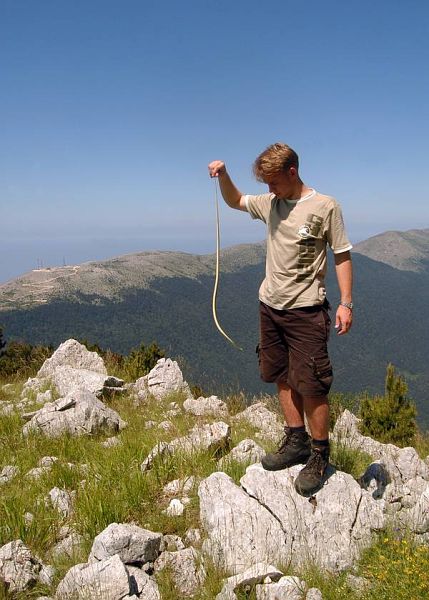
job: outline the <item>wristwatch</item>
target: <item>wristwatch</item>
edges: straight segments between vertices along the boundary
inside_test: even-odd
[[[353,302],[351,302],[349,303],[340,301],[339,305],[346,307],[351,310],[353,310]]]

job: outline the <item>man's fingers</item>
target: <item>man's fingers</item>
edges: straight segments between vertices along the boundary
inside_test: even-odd
[[[212,161],[208,166],[210,177],[219,177],[219,175],[224,169],[225,171],[225,164],[221,161]]]

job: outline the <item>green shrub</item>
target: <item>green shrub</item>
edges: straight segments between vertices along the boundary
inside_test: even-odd
[[[415,439],[417,431],[416,420],[416,409],[411,400],[407,397],[408,387],[403,378],[396,373],[393,364],[388,364],[387,369],[384,396],[366,396],[362,399],[360,407],[361,432],[383,443],[392,443],[402,447],[412,444]]]
[[[53,352],[53,348],[49,346],[36,346],[20,341],[11,341],[6,345],[0,334],[0,379],[7,379],[14,377],[24,378],[34,376],[40,368],[45,360],[51,356]]]
[[[165,357],[165,352],[154,342],[147,346],[142,343],[139,347],[132,350],[127,356],[107,350],[102,349],[98,344],[89,342],[86,340],[79,340],[90,351],[98,353],[103,359],[109,374],[123,378],[129,381],[134,381],[140,377],[145,376],[156,364],[159,359]]]
[[[126,378],[133,381],[145,375],[156,365],[157,361],[165,356],[165,352],[154,342],[147,347],[142,343],[139,348],[132,350],[129,355],[125,358],[123,368]]]

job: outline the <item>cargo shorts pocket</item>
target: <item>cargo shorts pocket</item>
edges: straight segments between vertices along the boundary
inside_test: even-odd
[[[318,381],[321,387],[321,391],[327,394],[332,386],[333,378],[333,372],[331,363],[329,357],[325,356],[320,358],[312,357],[311,358],[312,367],[314,374]]]

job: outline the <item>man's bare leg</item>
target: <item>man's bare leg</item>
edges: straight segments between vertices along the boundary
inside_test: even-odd
[[[286,424],[290,427],[300,427],[304,425],[304,404],[302,396],[297,391],[293,390],[285,383],[277,384],[280,405],[283,413]]]
[[[303,406],[308,422],[312,438],[318,440],[327,440],[329,437],[329,406],[327,396],[306,397],[303,397]]]

